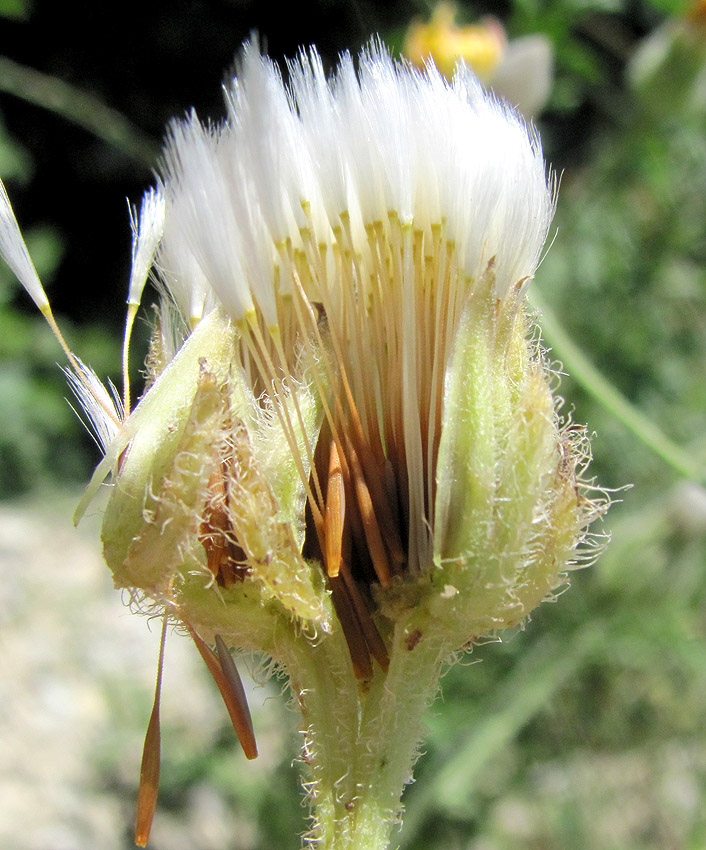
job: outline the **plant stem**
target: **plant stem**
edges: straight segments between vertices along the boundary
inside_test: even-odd
[[[317,847],[330,850],[383,850],[388,846],[392,829],[399,821],[401,795],[404,787],[409,782],[421,735],[423,714],[436,692],[442,663],[449,653],[443,640],[424,636],[413,625],[412,614],[396,624],[390,656],[391,662],[388,674],[377,668],[370,684],[363,685],[355,680],[347,650],[337,629],[312,651],[310,646],[290,661],[290,680],[306,725],[304,759],[311,773],[310,789],[314,824],[310,837]]]

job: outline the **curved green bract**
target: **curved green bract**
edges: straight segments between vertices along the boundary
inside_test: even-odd
[[[76,512],[76,522],[80,518],[107,475],[118,471],[104,517],[102,535],[106,560],[114,572],[127,556],[131,543],[138,537],[145,522],[145,511],[154,510],[152,502],[173,462],[183,435],[194,400],[202,371],[206,368],[218,379],[227,380],[235,339],[235,331],[228,320],[215,311],[202,321],[136,407],[106,451],[106,455],[98,467]]]
[[[513,294],[497,302],[488,279],[480,281],[466,306],[447,373],[437,472],[435,567],[426,604],[431,614],[459,631],[457,644],[518,624],[553,591],[564,584],[587,518],[586,504],[576,487],[575,467],[579,458],[572,434],[561,429],[550,387],[550,375],[539,354],[526,339],[526,321]]]

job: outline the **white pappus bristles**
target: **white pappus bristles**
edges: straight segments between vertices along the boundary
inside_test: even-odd
[[[135,207],[130,209],[130,217],[133,234],[131,274],[129,283],[128,304],[133,305],[139,305],[148,274],[153,262],[157,247],[161,239],[164,227],[165,206],[163,193],[161,185],[149,189],[144,195],[138,217]]]
[[[49,310],[49,302],[41,283],[22,236],[4,185],[0,180],[0,254],[43,314]]]
[[[129,354],[132,329],[150,269],[153,263],[158,245],[162,237],[164,227],[165,205],[162,189],[159,185],[148,190],[144,195],[139,215],[134,208],[130,208],[130,218],[133,235],[132,246],[132,260],[127,303],[128,307],[126,317],[123,346],[123,407],[128,414],[130,410],[129,370]]]
[[[274,298],[289,291],[281,246],[302,247],[301,231],[314,226],[314,244],[327,245],[346,219],[356,242],[348,247],[363,257],[366,251],[364,228],[394,215],[404,224],[428,232],[431,226],[444,224],[446,240],[454,244],[462,271],[476,279],[494,257],[499,295],[534,272],[553,212],[553,188],[548,181],[539,145],[520,117],[488,95],[462,65],[450,85],[431,67],[424,73],[394,61],[375,43],[360,59],[357,72],[350,56],[344,56],[336,74],[328,81],[315,51],[290,64],[291,88],[286,88],[275,65],[249,44],[244,50],[238,76],[227,90],[228,119],[221,127],[203,126],[194,115],[173,125],[165,154],[166,240],[186,243],[214,293],[235,320],[257,307],[271,324],[275,313]],[[180,292],[176,303],[184,303],[183,291],[190,281],[165,281]],[[196,275],[195,288],[202,288],[201,275]]]
[[[244,236],[241,223],[237,221],[233,205],[230,182],[224,173],[222,163],[217,153],[221,131],[201,125],[194,112],[189,119],[172,125],[164,156],[166,174],[165,187],[166,202],[165,223],[165,239],[171,229],[183,240],[195,258],[217,299],[233,318],[241,318],[254,311],[253,296],[243,270],[241,248]]]
[[[108,392],[93,370],[86,366],[80,359],[76,358],[73,368],[64,370],[71,388],[88,418],[90,429],[93,433],[101,450],[105,453],[109,445],[119,430],[119,426],[124,417],[122,405],[111,383],[112,393]]]
[[[167,281],[167,291],[183,318],[188,319],[189,326],[194,327],[214,305],[214,295],[204,273],[188,243],[184,241],[176,230],[170,229],[161,241],[159,248],[159,273],[162,281]]]
[[[198,323],[206,304],[220,304],[233,321],[249,325],[242,342],[253,385],[277,395],[281,380],[290,381],[300,349],[321,333],[312,322],[317,309],[325,318],[332,349],[321,361],[335,398],[328,405],[329,428],[342,451],[349,432],[371,466],[387,463],[395,466],[403,514],[408,518],[409,562],[419,564],[430,558],[433,521],[434,462],[439,439],[445,370],[463,307],[470,291],[492,265],[498,299],[534,274],[554,209],[554,193],[537,140],[519,116],[487,94],[463,65],[449,85],[432,66],[421,72],[392,59],[376,41],[357,59],[346,54],[329,80],[314,49],[289,65],[291,83],[287,88],[276,65],[251,43],[244,48],[236,77],[226,89],[227,119],[219,126],[203,126],[194,115],[172,126],[164,158],[165,226],[158,261],[164,285],[190,325]],[[278,406],[286,433],[293,435],[299,414]],[[298,465],[308,470],[311,457]]]

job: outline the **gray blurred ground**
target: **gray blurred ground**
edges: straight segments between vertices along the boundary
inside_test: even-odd
[[[129,846],[142,743],[152,701],[160,625],[129,614],[100,556],[97,512],[75,530],[70,522],[77,495],[49,495],[30,502],[0,504],[0,847],[16,850],[115,850]],[[211,749],[224,728],[225,711],[217,691],[201,669],[201,662],[191,642],[177,634],[167,640],[162,715],[164,757],[179,765]],[[209,782],[198,782],[189,790],[187,804],[177,813],[162,807],[156,816],[151,847],[177,850],[195,847],[213,850],[254,846],[256,827]],[[267,698],[269,690],[250,689],[262,757],[248,764],[235,746],[225,756],[238,774],[246,774],[243,785],[263,783],[282,756],[282,706]],[[163,763],[162,782],[171,780]]]

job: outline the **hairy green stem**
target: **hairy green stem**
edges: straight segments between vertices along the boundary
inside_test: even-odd
[[[388,846],[393,827],[398,823],[404,786],[409,783],[422,731],[423,714],[436,692],[442,663],[448,654],[448,648],[442,640],[423,635],[408,616],[396,624],[390,656],[391,662],[388,674],[377,668],[371,682],[363,685],[355,680],[347,650],[338,630],[321,641],[314,651],[303,647],[287,662],[292,690],[305,722],[304,760],[311,775],[310,791],[314,823],[310,837],[317,847],[330,850],[383,850]]]

